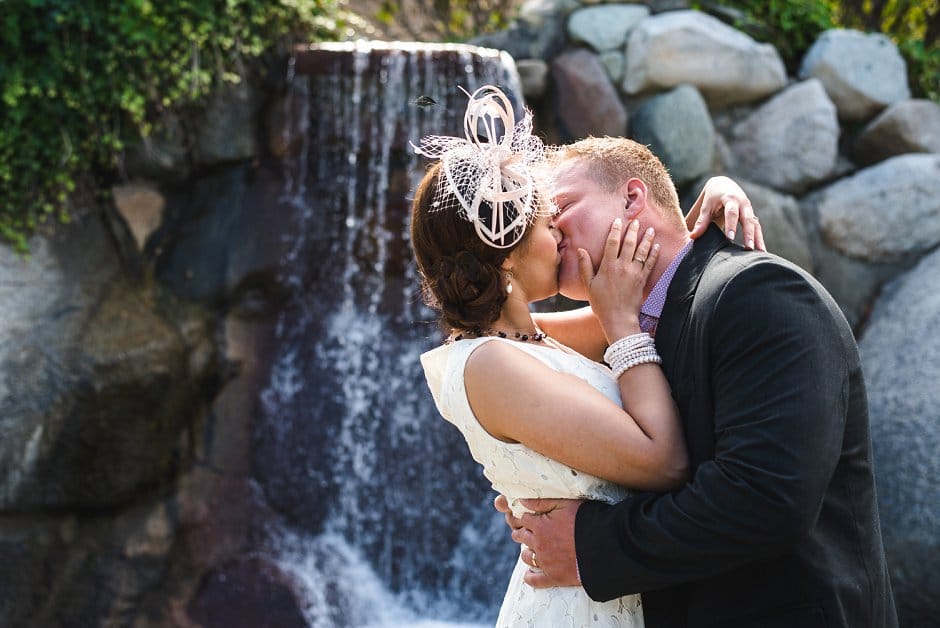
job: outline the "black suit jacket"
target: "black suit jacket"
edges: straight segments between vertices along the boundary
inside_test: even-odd
[[[776,256],[748,251],[728,242],[714,226],[693,247],[673,276],[655,341],[683,421],[693,477],[684,488],[669,494],[642,493],[614,506],[589,501],[579,508],[574,535],[582,584],[592,598],[601,601],[640,591],[647,627],[730,628],[897,627],[897,621],[883,550],[873,476],[867,399],[855,337],[834,300],[809,274]]]

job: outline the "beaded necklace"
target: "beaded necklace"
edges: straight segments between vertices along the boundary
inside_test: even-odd
[[[548,336],[536,327],[536,331],[530,333],[514,332],[512,334],[499,330],[477,328],[473,330],[467,330],[449,339],[454,342],[462,340],[466,338],[477,338],[490,336],[494,336],[506,339],[517,340],[521,342],[529,342],[527,341],[542,342]]]

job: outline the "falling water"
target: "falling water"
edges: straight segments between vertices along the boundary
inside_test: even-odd
[[[465,46],[385,45],[359,43],[319,47],[298,53],[290,67],[291,92],[283,103],[289,133],[299,136],[302,145],[285,159],[283,187],[277,210],[290,213],[292,224],[285,238],[280,281],[291,291],[276,327],[278,348],[261,401],[262,411],[255,432],[255,478],[279,519],[268,527],[270,551],[303,591],[305,620],[312,626],[452,625],[493,622],[516,553],[500,518],[489,505],[493,496],[456,431],[438,417],[421,374],[418,356],[440,340],[433,313],[421,305],[408,242],[408,195],[425,167],[407,144],[427,134],[459,135],[466,98],[457,87],[470,91],[489,82],[519,94],[513,61],[500,53]],[[422,107],[414,102],[420,96],[429,96],[438,104]]]

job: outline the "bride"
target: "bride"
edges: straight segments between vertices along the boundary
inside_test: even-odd
[[[587,255],[580,255],[582,281],[590,282],[594,315],[580,315],[589,329],[603,331],[607,365],[590,359],[565,345],[581,346],[591,330],[567,337],[548,337],[536,323],[528,305],[558,293],[559,239],[552,223],[555,207],[546,193],[546,160],[541,142],[531,134],[531,114],[514,126],[511,104],[501,91],[488,85],[472,93],[465,117],[466,138],[428,137],[415,150],[436,160],[416,189],[412,213],[411,237],[425,298],[438,311],[449,334],[445,344],[420,356],[439,413],[461,431],[473,456],[496,491],[507,497],[515,515],[523,513],[520,499],[552,497],[619,502],[629,489],[671,491],[687,480],[687,456],[677,414],[650,335],[640,331],[638,318],[646,284],[659,252],[654,232],[638,233],[637,223],[614,220],[596,276]],[[579,587],[531,588],[522,581],[529,566],[517,560],[497,621],[497,626],[644,626],[639,594],[604,602],[595,602]],[[742,223],[750,214],[750,205],[737,185],[720,177],[708,182],[687,220],[714,214],[723,221],[722,198],[733,198],[740,207]],[[570,325],[557,325],[558,333],[567,334]],[[531,553],[528,562],[537,566],[537,556]],[[481,129],[489,141],[478,139]]]

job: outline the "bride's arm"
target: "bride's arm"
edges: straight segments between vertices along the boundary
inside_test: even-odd
[[[486,342],[474,350],[467,362],[464,373],[468,399],[476,419],[494,437],[507,442],[520,442],[536,451],[576,469],[634,489],[664,491],[680,487],[687,479],[687,456],[677,414],[659,365],[645,364],[632,368],[620,378],[624,404],[620,407],[579,377],[558,372],[531,355],[505,342]]]
[[[736,182],[726,176],[718,176],[709,178],[685,219],[693,240],[704,234],[712,221],[723,229],[728,237],[733,240],[735,236],[735,230],[740,222],[742,229],[742,241],[746,248],[766,251],[762,229],[746,194]]]

